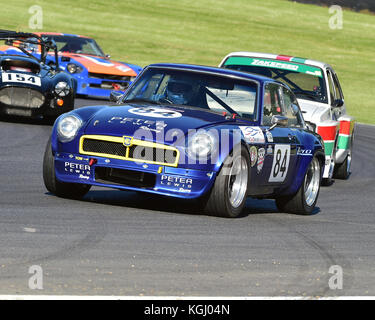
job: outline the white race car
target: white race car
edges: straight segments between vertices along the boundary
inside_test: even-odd
[[[323,183],[331,184],[332,178],[347,179],[350,173],[355,120],[347,114],[343,93],[336,74],[331,66],[323,62],[290,56],[251,52],[234,52],[227,55],[218,66],[225,68],[239,70],[263,75],[282,82],[288,85],[296,95],[306,123],[310,130],[317,132],[324,140],[326,160],[323,176]]]

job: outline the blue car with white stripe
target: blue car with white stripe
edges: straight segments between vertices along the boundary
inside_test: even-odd
[[[112,91],[111,98],[118,104],[83,107],[65,114],[56,120],[44,155],[43,174],[46,188],[55,195],[70,198],[81,198],[89,191],[91,186],[98,186],[156,194],[161,196],[188,199],[198,199],[203,211],[208,214],[225,217],[237,217],[243,211],[247,197],[275,199],[279,211],[300,214],[312,214],[317,203],[325,158],[322,141],[319,135],[307,129],[296,98],[289,88],[284,84],[266,77],[232,70],[203,66],[179,64],[154,64],[145,68],[124,94]]]
[[[96,41],[92,38],[86,36],[71,34],[48,32],[34,33],[48,41],[53,41],[57,45],[60,68],[69,73],[77,80],[77,96],[84,97],[103,98],[108,99],[110,95],[111,90],[125,90],[143,68],[129,63],[111,60],[109,55],[106,55]],[[39,49],[34,47],[35,55],[38,55]],[[53,63],[52,59],[48,60]]]

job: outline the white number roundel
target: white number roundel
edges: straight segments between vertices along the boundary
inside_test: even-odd
[[[182,116],[183,115],[179,112],[172,110],[164,108],[150,107],[141,107],[137,108],[132,108],[127,111],[133,114],[144,116],[156,118],[178,118]]]

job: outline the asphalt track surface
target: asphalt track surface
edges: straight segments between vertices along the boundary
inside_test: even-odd
[[[47,192],[42,181],[42,162],[45,146],[52,127],[35,121],[8,119],[0,122],[0,294],[45,295],[202,296],[233,296],[238,297],[271,296],[375,296],[375,127],[360,125],[356,127],[352,175],[348,181],[336,180],[332,186],[322,188],[316,213],[310,217],[279,213],[271,200],[248,200],[244,216],[237,219],[226,219],[206,216],[188,202],[153,198],[130,192],[99,188],[93,188],[81,201],[62,199]],[[41,266],[43,271],[43,290],[30,290],[29,285],[29,268],[35,265]],[[329,287],[329,280],[334,274],[329,273],[330,266],[339,265],[343,271],[343,288],[334,290]],[[77,100],[77,107],[87,104],[103,104],[99,101]]]

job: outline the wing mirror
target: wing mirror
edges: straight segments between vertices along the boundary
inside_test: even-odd
[[[105,57],[108,61],[111,57],[109,54],[106,54]]]
[[[110,101],[117,103],[115,104],[119,104],[121,103],[124,96],[124,93],[123,93],[119,91],[112,90],[110,93]]]
[[[344,101],[341,99],[338,99],[334,100],[334,101],[332,105],[333,108],[339,108],[343,106],[344,105]]]
[[[269,130],[271,130],[277,126],[286,127],[288,126],[288,118],[284,116],[278,115],[273,115],[271,121],[271,126]]]

